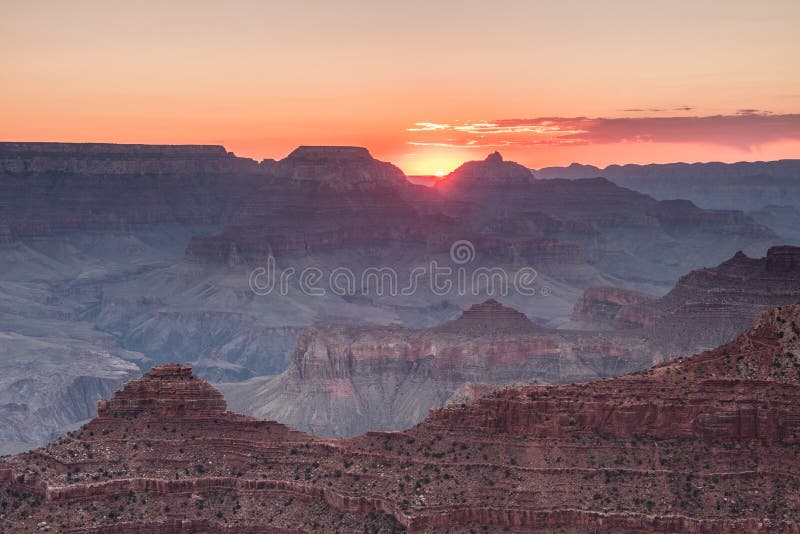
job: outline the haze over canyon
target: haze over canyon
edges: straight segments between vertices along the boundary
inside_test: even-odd
[[[800,296],[800,159],[758,163],[529,169],[494,152],[424,185],[361,147],[301,146],[282,160],[240,158],[219,146],[179,146],[0,142],[0,369],[0,451],[11,456],[0,464],[1,524],[15,530],[186,531],[354,530],[365,524],[388,531],[485,528],[628,531],[706,532],[716,529],[768,532],[797,529],[792,495],[795,406],[791,401]],[[404,292],[402,283],[434,267],[450,270],[449,287],[423,281]],[[266,292],[252,280],[269,265],[280,282]],[[354,273],[342,291],[330,285],[341,273]],[[748,474],[733,467],[749,461]]]

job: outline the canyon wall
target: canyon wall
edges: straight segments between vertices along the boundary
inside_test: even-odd
[[[555,532],[772,533],[800,533],[797,520],[800,503],[798,461],[800,433],[800,305],[779,307],[766,312],[748,332],[720,348],[627,376],[570,385],[516,387],[494,391],[468,404],[452,404],[433,412],[417,427],[401,432],[372,432],[347,440],[316,439],[278,424],[227,412],[219,394],[210,385],[193,377],[189,368],[175,365],[157,368],[100,406],[100,417],[42,449],[0,460],[0,488],[6,503],[0,513],[0,527],[31,533],[50,528],[65,532],[235,532],[362,531],[410,531],[494,529],[517,533],[546,530]]]

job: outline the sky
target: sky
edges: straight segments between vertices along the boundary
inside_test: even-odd
[[[494,151],[534,168],[578,162],[588,164],[762,160],[800,157],[800,4],[797,0],[747,1],[738,0],[478,1],[228,1],[0,1],[0,140],[199,144],[221,144],[238,155],[256,158],[282,158],[299,144],[364,145],[379,159],[394,162],[409,174],[448,172],[465,160],[482,158]]]

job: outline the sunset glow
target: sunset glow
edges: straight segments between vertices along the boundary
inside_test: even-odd
[[[282,158],[300,144],[366,145],[377,158],[394,162],[409,174],[448,173],[465,160],[480,158],[495,150],[532,167],[578,162],[603,165],[614,162],[727,161],[798,157],[800,150],[800,69],[795,68],[800,52],[800,3],[787,1],[674,2],[655,5],[627,0],[603,3],[499,2],[488,8],[484,2],[387,4],[358,1],[302,3],[234,2],[111,3],[89,0],[76,9],[70,3],[5,1],[0,19],[0,58],[4,67],[0,95],[0,140],[222,144],[241,156]],[[581,39],[564,39],[564,28]]]

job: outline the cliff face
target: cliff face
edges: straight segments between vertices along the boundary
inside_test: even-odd
[[[646,305],[652,302],[656,297],[642,293],[613,287],[593,287],[585,290],[582,296],[576,303],[573,311],[572,320],[581,325],[593,328],[608,329],[644,326],[652,325],[655,321],[655,314],[647,310]],[[636,314],[634,310],[642,310]]]
[[[335,190],[342,190],[377,186],[382,187],[388,186],[403,187],[408,185],[404,173],[394,165],[375,160],[365,147],[349,147],[301,146],[288,155],[285,159],[275,163],[271,170],[277,176],[295,181],[323,183]]]
[[[588,288],[574,309],[573,320],[587,327],[610,329],[624,329],[648,337],[653,345],[672,357],[713,347],[741,333],[762,313],[768,308],[800,301],[800,247],[779,246],[770,248],[764,258],[751,258],[740,252],[716,267],[696,270],[684,275],[671,291],[657,299],[636,295],[615,289],[603,288]]]
[[[225,412],[218,393],[178,365],[156,369],[100,407],[101,417],[45,448],[0,461],[0,489],[5,497],[0,526],[24,533],[48,527],[64,532],[220,532],[372,530],[425,532],[439,529],[460,530],[483,527],[513,532],[550,531],[554,532],[793,533],[800,531],[799,455],[800,433],[800,306],[787,306],[768,311],[751,330],[724,347],[636,374],[581,384],[520,387],[497,391],[466,405],[454,404],[433,412],[423,424],[404,432],[374,433],[339,441],[312,438],[277,424]]]
[[[318,266],[326,273],[339,266],[361,274],[367,266],[391,266],[402,274],[433,260],[447,265],[452,242],[467,239],[477,252],[468,268],[499,267],[509,272],[526,265],[538,271],[536,299],[511,295],[508,301],[544,325],[562,324],[584,287],[613,284],[656,293],[665,292],[687,270],[730,257],[735,250],[762,254],[772,235],[740,214],[713,214],[686,203],[663,203],[605,180],[531,180],[528,172],[496,155],[461,170],[472,177],[448,191],[409,184],[395,166],[375,160],[367,150],[355,147],[302,147],[283,160],[257,162],[233,156],[220,147],[26,143],[0,144],[0,331],[10,333],[2,362],[10,380],[0,384],[0,396],[9,393],[0,443],[17,440],[6,452],[40,444],[52,434],[93,415],[93,401],[119,384],[135,368],[190,357],[201,376],[221,381],[282,373],[292,361],[298,330],[314,324],[365,322],[427,327],[452,318],[455,311],[491,294],[439,296],[423,288],[413,296],[387,299],[369,295],[309,297],[294,283],[286,295],[256,296],[249,288],[248,274],[271,254],[279,257],[278,268]],[[387,421],[420,421],[429,407],[441,405],[464,380],[519,381],[511,364],[491,371],[494,356],[483,356],[473,365],[467,356],[453,356],[465,369],[429,378],[425,353],[397,361],[397,371],[380,371],[387,381],[406,376],[423,382],[430,397],[416,400],[409,384],[395,403],[391,387],[371,378],[366,367],[357,367],[358,390],[397,410]],[[509,344],[508,354],[542,364],[542,370],[521,367],[526,376],[590,378],[630,370],[626,353],[639,346],[640,333],[587,337],[541,332],[525,336],[543,336],[565,354],[561,369],[539,348]],[[635,325],[647,321],[646,308],[623,306],[618,319]],[[469,354],[469,334],[449,333],[454,353]],[[329,341],[332,347],[350,346],[350,333]],[[648,362],[653,353],[637,349],[633,360]],[[391,351],[376,341],[375,357]],[[697,316],[716,312],[705,307]]]
[[[0,217],[16,236],[41,236],[73,230],[114,230],[158,223],[205,223],[218,222],[228,210],[237,205],[263,172],[254,161],[236,157],[220,146],[183,146],[41,143],[0,143]]]
[[[354,247],[385,246],[389,243],[425,243],[428,235],[453,224],[451,220],[436,213],[432,206],[436,201],[435,194],[423,187],[412,185],[399,168],[391,164],[375,160],[366,149],[358,147],[299,147],[284,159],[267,165],[264,170],[270,175],[259,183],[224,220],[225,226],[218,234],[193,238],[187,250],[187,258],[195,263],[263,263],[264,255],[299,256]]]
[[[233,172],[256,168],[257,162],[243,158],[238,158],[221,146],[203,145],[147,145],[91,143],[34,143],[0,142],[0,171],[7,174],[57,173],[103,175],[107,176],[145,174],[199,174]]]
[[[256,378],[241,384],[222,385],[234,409],[260,417],[277,420],[298,429],[325,436],[351,436],[370,430],[396,430],[410,427],[422,420],[430,409],[441,407],[466,384],[497,385],[564,382],[611,376],[646,367],[659,358],[646,348],[643,338],[621,334],[584,333],[550,330],[535,325],[524,314],[491,300],[466,310],[460,318],[426,330],[391,327],[316,326],[302,331],[288,370],[276,377]]]

